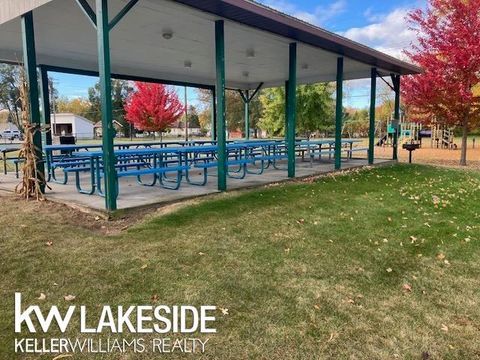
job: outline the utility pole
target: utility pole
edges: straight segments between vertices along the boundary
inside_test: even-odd
[[[184,89],[185,103],[185,141],[187,142],[189,141],[189,137],[188,114],[188,93],[186,85]]]
[[[52,78],[50,78],[48,82],[49,82],[49,86],[50,98],[52,102],[52,107],[53,107],[52,111],[53,117],[53,124],[52,135],[55,136],[57,135],[56,126],[56,100],[54,94],[54,79]]]

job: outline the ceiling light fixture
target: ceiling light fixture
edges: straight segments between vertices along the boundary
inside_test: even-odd
[[[302,64],[301,68],[304,70],[305,70],[309,69],[309,65],[307,63],[303,63],[305,64]]]
[[[242,73],[243,77],[248,78],[249,76],[250,75],[248,71],[245,71]]]
[[[168,29],[166,29],[162,31],[162,37],[167,40],[169,40],[173,37],[173,33],[172,30]]]
[[[247,49],[246,53],[246,57],[250,59],[255,58],[255,50],[253,49]]]
[[[184,67],[187,68],[191,68],[192,66],[192,62],[188,60],[187,59],[184,63]]]

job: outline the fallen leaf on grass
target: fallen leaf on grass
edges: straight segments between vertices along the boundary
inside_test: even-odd
[[[440,253],[435,257],[439,260],[443,260],[445,259],[445,255],[442,253]]]
[[[143,270],[147,268],[148,266],[148,264],[144,264],[141,268]]]
[[[388,268],[385,270],[389,273],[393,272],[393,269],[392,268]]]
[[[316,310],[320,310],[320,306],[316,304],[315,303],[314,307]]]
[[[41,300],[45,300],[46,299],[46,295],[44,293],[40,293],[40,296],[36,299]]]
[[[338,333],[336,332],[332,332],[330,335],[330,337],[327,342],[329,342],[333,341],[337,336],[338,338]]]
[[[159,296],[157,294],[153,294],[155,295],[152,295],[151,300],[153,303],[157,303],[159,300]]]
[[[70,354],[61,354],[63,355],[59,355],[52,359],[53,360],[58,360],[66,358],[70,358],[74,356]]]
[[[221,314],[225,316],[229,315],[229,310],[226,308],[220,308],[220,311],[223,313]]]
[[[304,224],[305,223],[305,219],[300,219],[296,221],[298,224]]]
[[[429,360],[431,357],[429,353],[427,352],[422,352],[422,360]]]
[[[206,254],[202,252],[199,252],[198,255],[201,256],[205,256]]]
[[[412,292],[412,286],[409,284],[404,284],[402,288],[403,288],[404,291],[408,292]]]
[[[51,241],[49,241],[44,244],[49,247],[53,246],[53,242]]]
[[[75,300],[76,298],[76,296],[70,295],[66,295],[65,297],[64,295],[64,300],[69,302]]]
[[[441,330],[445,332],[448,332],[449,330],[448,326],[444,324],[441,325]]]

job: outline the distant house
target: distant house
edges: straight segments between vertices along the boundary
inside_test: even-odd
[[[119,136],[125,136],[125,130],[123,125],[119,122],[115,120],[113,120],[113,126],[115,130],[117,138]],[[103,131],[102,126],[102,122],[100,121],[94,124],[94,134],[96,138],[101,138],[102,136]]]
[[[173,124],[172,125],[168,130],[168,133],[172,136],[178,137],[182,137],[185,136],[185,123],[183,120],[179,120]],[[202,129],[198,127],[190,127],[189,126],[188,131],[189,136],[202,136],[203,134]]]
[[[70,113],[58,113],[51,116],[51,121],[52,131],[54,136],[73,136],[77,139],[93,139],[94,135],[94,126],[92,122],[85,118],[81,116]]]

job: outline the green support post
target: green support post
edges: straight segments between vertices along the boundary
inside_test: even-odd
[[[289,126],[288,120],[289,108],[288,100],[289,96],[289,82],[288,79],[285,83],[285,139],[287,142],[287,137]]]
[[[37,126],[36,130],[33,137],[34,144],[36,148],[36,156],[40,161],[37,162],[37,169],[36,169],[42,185],[40,190],[43,193],[45,189],[44,186],[44,167],[42,145],[42,135],[40,130],[41,121],[38,85],[38,80],[36,56],[35,41],[35,36],[33,20],[33,13],[30,11],[21,16],[21,22],[23,49],[23,57],[25,72],[25,76],[28,87],[29,118],[30,124]]]
[[[245,96],[247,100],[248,101],[244,101],[245,123],[245,139],[248,140],[250,139],[250,94],[249,90],[246,90]]]
[[[211,135],[212,141],[216,141],[217,139],[217,129],[216,110],[216,92],[214,88],[212,91],[212,102],[211,124]]]
[[[42,103],[42,126],[47,130],[44,132],[42,132],[42,141],[44,145],[52,145],[52,137],[51,120],[50,97],[50,89],[49,85],[48,72],[43,66],[39,66],[40,78],[40,96]]]
[[[398,139],[399,133],[398,135],[400,120],[400,75],[392,75],[392,81],[394,86],[395,94],[394,117],[396,124],[394,131],[393,146],[393,160],[398,160]]]
[[[296,95],[297,79],[297,43],[291,43],[289,47],[289,79],[287,83],[286,99],[287,107],[287,117],[286,138],[288,157],[288,178],[295,178],[295,152],[296,130],[296,107],[297,99]]]
[[[343,57],[337,58],[337,68],[336,91],[336,111],[335,134],[335,169],[337,170],[341,169],[341,162],[342,140],[342,131],[343,109],[343,77],[344,61]]]
[[[376,119],[375,115],[376,109],[376,91],[377,69],[372,67],[371,72],[371,85],[370,108],[370,112],[369,135],[369,143],[368,162],[371,166],[374,162],[375,140],[375,133]]]
[[[110,50],[109,33],[109,21],[107,0],[96,0],[98,56],[101,96],[102,124],[103,161],[105,185],[105,198],[107,210],[112,211],[117,210],[117,195],[118,181],[115,168],[115,159],[113,141],[113,136],[114,132],[113,125],[111,86]]]
[[[227,190],[227,169],[226,162],[227,158],[226,147],[225,105],[225,47],[224,24],[224,20],[219,20],[215,22],[215,42],[216,64],[216,112],[218,155],[218,190],[223,191]]]

